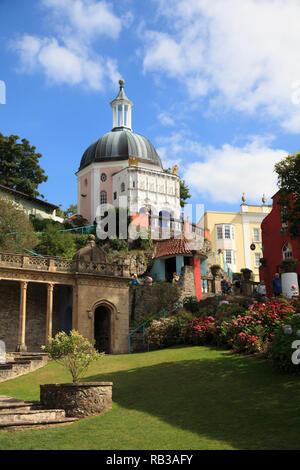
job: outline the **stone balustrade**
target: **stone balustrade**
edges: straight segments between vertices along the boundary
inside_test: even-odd
[[[99,263],[87,262],[80,260],[76,260],[61,258],[45,257],[31,256],[20,254],[0,253],[0,267],[8,267],[23,268],[46,271],[52,272],[81,273],[91,273],[97,275],[120,277],[130,277],[129,266],[121,260],[114,263]]]

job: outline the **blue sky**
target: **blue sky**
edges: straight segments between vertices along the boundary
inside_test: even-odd
[[[38,188],[50,203],[61,204],[65,208],[77,201],[76,173],[83,152],[89,145],[112,128],[112,115],[109,103],[118,94],[118,78],[124,78],[126,95],[133,101],[133,130],[146,136],[154,144],[166,167],[178,164],[180,175],[190,186],[193,197],[190,202],[203,204],[206,210],[238,210],[242,193],[246,193],[248,203],[260,203],[264,192],[269,199],[276,190],[276,177],[273,164],[299,149],[300,113],[300,5],[298,0],[113,0],[0,0],[0,79],[6,83],[6,104],[0,104],[0,131],[5,135],[15,134],[30,141],[43,156],[39,162],[49,179]]]

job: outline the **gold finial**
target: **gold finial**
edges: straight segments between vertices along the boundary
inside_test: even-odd
[[[176,165],[174,166],[173,166],[172,170],[172,174],[175,175],[177,175],[178,170],[178,166]]]
[[[125,83],[125,80],[121,79],[120,78],[119,83],[120,87],[123,88]]]

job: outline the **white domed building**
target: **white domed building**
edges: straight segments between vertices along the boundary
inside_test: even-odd
[[[134,218],[138,214],[147,213],[154,217],[169,217],[180,220],[180,180],[175,171],[171,174],[165,172],[160,158],[151,142],[145,136],[132,132],[132,101],[128,99],[124,91],[124,80],[119,80],[120,90],[117,97],[111,103],[113,118],[113,129],[101,137],[89,146],[82,157],[77,175],[78,187],[78,212],[92,224],[95,219],[99,205],[108,204],[118,207],[126,202],[129,212]]]

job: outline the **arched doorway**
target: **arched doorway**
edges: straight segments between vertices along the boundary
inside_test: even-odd
[[[107,354],[111,353],[111,335],[112,331],[111,318],[111,313],[109,308],[103,305],[99,305],[95,310],[94,315],[94,331],[95,347],[99,352],[103,352],[103,351]]]

